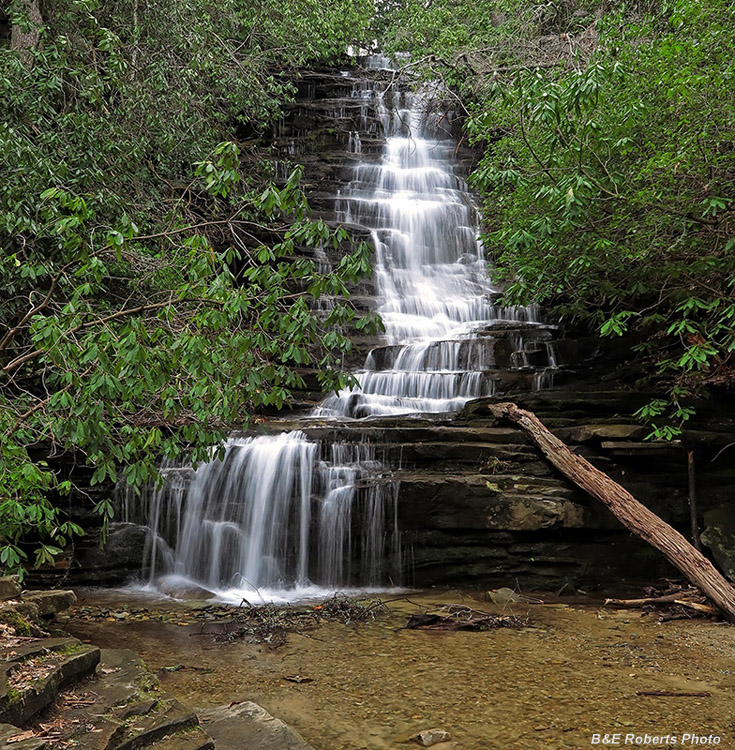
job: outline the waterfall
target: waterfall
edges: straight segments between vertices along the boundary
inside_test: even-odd
[[[387,342],[399,346],[390,367],[376,368],[373,356],[369,356],[363,369],[354,374],[360,386],[328,397],[316,411],[319,416],[363,417],[457,410],[470,399],[494,394],[495,382],[482,347],[466,346],[479,332],[507,322],[535,323],[536,307],[498,309],[494,303],[501,293],[490,281],[479,233],[479,214],[465,181],[457,173],[454,139],[442,138],[436,119],[427,114],[424,97],[400,91],[396,108],[386,109],[379,94],[379,111],[387,137],[380,164],[363,163],[354,167],[352,180],[337,200],[338,219],[370,229],[376,250],[374,269],[379,303],[377,309],[384,323]]]
[[[319,443],[309,441],[301,430],[274,435],[229,439],[222,459],[215,458],[194,470],[163,466],[164,484],[146,494],[141,503],[128,498],[128,518],[134,518],[137,507],[151,529],[143,567],[151,583],[162,575],[192,581],[210,590],[233,592],[230,598],[255,594],[277,599],[286,588],[306,596],[313,584],[333,588],[351,584],[377,586],[400,568],[400,551],[397,544],[395,490],[390,484],[370,481],[382,467],[369,444]],[[361,562],[359,571],[350,569],[355,551]],[[353,540],[355,521],[359,521],[360,531]]]
[[[536,307],[500,308],[497,303],[500,293],[488,277],[478,211],[455,158],[456,142],[441,131],[440,117],[428,114],[423,95],[391,91],[389,105],[385,84],[357,84],[350,97],[361,101],[360,125],[369,134],[378,122],[385,140],[379,163],[365,158],[360,131],[348,131],[347,149],[358,158],[348,185],[337,195],[336,208],[339,220],[368,229],[374,242],[377,309],[385,324],[385,341],[369,353],[362,369],[355,373],[359,386],[327,397],[311,416],[353,420],[386,415],[445,413],[460,409],[468,400],[494,394],[499,371],[495,333],[514,328],[507,338],[512,348],[506,367],[518,370],[534,369],[533,385],[540,388],[556,365],[552,343],[542,343],[548,360],[540,369],[530,363],[525,338],[514,329],[538,325]],[[153,584],[163,575],[176,575],[236,600],[240,597],[299,598],[316,587],[377,586],[397,581],[401,569],[397,506],[399,487],[372,445],[360,442],[316,442],[299,430],[278,435],[229,439],[222,459],[214,459],[193,471],[165,465],[163,486],[149,492],[138,506],[150,531],[144,571]],[[388,67],[384,57],[366,63],[374,71]],[[343,102],[334,111],[344,118]],[[375,115],[368,124],[370,107]]]

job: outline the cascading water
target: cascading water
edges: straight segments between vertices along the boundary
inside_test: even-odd
[[[534,322],[535,308],[498,308],[493,302],[500,292],[491,285],[479,236],[479,215],[465,182],[456,173],[454,140],[441,136],[436,117],[427,114],[421,98],[402,91],[399,106],[391,110],[381,105],[381,121],[388,137],[380,164],[362,163],[355,168],[352,181],[338,198],[337,210],[340,220],[370,229],[376,250],[375,271],[379,301],[377,309],[384,323],[387,341],[398,348],[388,366],[379,367],[371,354],[362,370],[355,374],[360,388],[346,390],[326,399],[317,411],[317,415],[361,417],[456,410],[470,399],[494,393],[491,353],[486,345],[468,346],[481,331],[502,322]]]
[[[356,85],[351,98],[362,100],[360,124],[364,132],[373,133],[378,122],[386,139],[380,163],[361,162],[354,166],[352,180],[336,200],[339,220],[369,229],[374,240],[377,308],[385,324],[385,344],[373,350],[356,376],[360,387],[326,398],[312,416],[354,418],[454,411],[471,399],[494,393],[496,369],[494,329],[535,323],[535,308],[500,308],[494,304],[500,292],[491,285],[479,236],[479,213],[453,159],[457,142],[442,134],[438,117],[426,114],[423,97],[391,92],[398,106],[386,107],[384,86]],[[194,471],[165,466],[166,483],[143,500],[143,519],[151,534],[144,568],[151,583],[163,575],[176,575],[234,599],[262,596],[298,598],[312,587],[383,586],[400,574],[400,544],[397,526],[397,486],[369,443],[316,443],[297,430],[279,435],[229,439],[223,460],[213,460]],[[515,334],[513,356],[517,368],[529,367],[522,334]],[[350,130],[348,148],[354,154],[362,154],[361,132]],[[550,355],[543,373],[556,366],[550,344],[545,344]],[[384,57],[367,64],[374,69],[387,66]],[[369,107],[377,111],[377,118],[367,118]],[[335,112],[345,114],[341,103]]]
[[[259,597],[278,598],[305,596],[314,593],[312,581],[323,587],[358,585],[376,587],[401,570],[396,521],[395,488],[388,482],[375,481],[382,468],[370,444],[318,443],[308,440],[302,431],[294,431],[272,436],[232,438],[226,443],[224,458],[201,465],[196,471],[176,466],[163,466],[164,484],[140,499],[127,497],[126,515],[133,518],[139,510],[151,530],[143,567],[151,584],[163,578],[194,583],[233,599]],[[355,551],[360,561],[359,571],[351,569]]]

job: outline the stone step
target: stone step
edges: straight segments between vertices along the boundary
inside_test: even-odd
[[[192,710],[173,699],[167,706],[161,706],[161,709],[134,720],[120,732],[116,734],[108,745],[108,750],[135,750],[153,745],[162,739],[186,730],[194,729],[199,723],[197,716]]]
[[[77,641],[77,645],[72,645],[70,651],[53,651],[19,661],[7,661],[0,666],[0,721],[16,725],[22,726],[53,702],[63,688],[93,674],[100,657],[100,648],[81,644]],[[23,678],[13,685],[14,677],[22,674]],[[20,670],[29,670],[27,678]]]
[[[212,750],[214,743],[208,735],[198,727],[198,719],[193,711],[180,703],[161,694],[158,684],[138,655],[126,649],[103,649],[100,653],[99,668],[89,681],[61,695],[44,719],[43,725],[54,724],[60,727],[54,737],[55,742],[71,742],[79,750],[137,750],[148,747],[163,748],[167,750]],[[43,732],[43,726],[39,723],[36,731]]]
[[[387,419],[372,419],[361,422],[349,421],[339,421],[316,423],[312,420],[282,422],[274,421],[267,424],[269,431],[276,432],[292,429],[299,429],[315,440],[322,439],[330,441],[392,443],[424,443],[428,442],[451,443],[465,443],[499,445],[515,445],[528,444],[528,440],[521,431],[511,427],[453,425],[440,423],[447,420],[444,414],[440,420],[432,421],[422,418],[413,418],[407,417]]]
[[[35,638],[11,647],[4,646],[0,647],[0,659],[10,662],[21,662],[27,659],[50,653],[59,651],[70,650],[82,644],[78,639],[70,637],[60,637],[58,638]]]

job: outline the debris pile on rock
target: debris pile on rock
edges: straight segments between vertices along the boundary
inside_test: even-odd
[[[483,631],[501,628],[521,629],[529,625],[528,620],[520,618],[514,615],[496,615],[463,605],[450,604],[442,607],[435,612],[426,612],[410,615],[405,629],[465,631]]]

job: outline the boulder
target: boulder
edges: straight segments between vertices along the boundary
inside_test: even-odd
[[[311,750],[311,746],[306,743],[303,738],[284,722],[274,717],[256,703],[248,701],[232,705],[219,707],[198,712],[200,720],[206,731],[214,740],[218,750],[241,750],[245,748],[258,748],[258,750]]]
[[[70,590],[49,590],[47,591],[26,591],[23,595],[24,602],[35,604],[38,609],[38,615],[42,617],[54,615],[72,606],[77,600],[75,593]]]
[[[0,601],[5,601],[11,599],[16,599],[20,598],[21,588],[19,581],[18,576],[4,576],[0,578]]]

